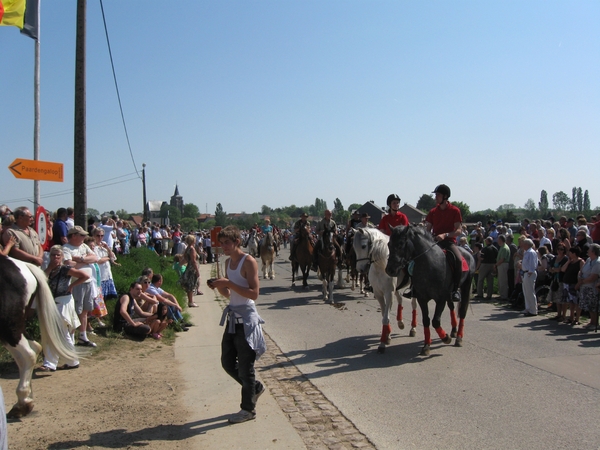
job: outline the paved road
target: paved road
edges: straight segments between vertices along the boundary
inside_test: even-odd
[[[365,298],[347,288],[334,291],[335,300],[346,303],[344,308],[337,309],[322,302],[319,281],[311,273],[309,289],[291,288],[290,265],[285,250],[276,261],[276,280],[261,280],[259,311],[266,322],[265,330],[303,374],[379,449],[428,448],[456,449],[509,448],[545,449],[550,448],[600,448],[600,335],[550,321],[543,316],[525,318],[503,307],[488,303],[473,302],[467,318],[463,348],[447,346],[434,339],[431,357],[418,357],[424,334],[419,323],[416,339],[408,337],[408,327],[402,332],[394,325],[393,341],[384,355],[376,354],[381,324],[377,301],[372,298]],[[449,328],[449,317],[445,313],[442,326]],[[405,304],[405,316],[410,317],[410,306]]]

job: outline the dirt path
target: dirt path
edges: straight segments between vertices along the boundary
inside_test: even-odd
[[[126,448],[150,441],[152,445],[144,445],[145,449],[158,448],[168,450],[185,448],[185,440],[169,440],[174,433],[180,433],[177,428],[185,423],[187,415],[180,398],[182,382],[178,369],[174,364],[173,347],[150,340],[140,344],[126,339],[110,340],[112,348],[88,359],[76,370],[34,374],[33,384],[35,404],[33,413],[22,420],[8,423],[9,449],[14,450],[115,448]],[[16,400],[15,391],[18,380],[16,365],[4,365],[0,380],[8,410]]]

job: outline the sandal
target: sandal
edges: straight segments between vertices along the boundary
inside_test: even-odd
[[[53,369],[48,366],[44,365],[42,365],[36,369],[37,371],[46,372],[53,372],[57,369]]]
[[[577,321],[574,321],[570,324],[575,325],[581,325],[580,321],[576,320]]]
[[[69,364],[65,364],[56,368],[58,369],[56,370],[70,370],[77,369],[79,368],[79,364],[71,366],[67,365]]]
[[[78,346],[82,346],[94,348],[97,347],[97,344],[88,340],[79,339],[77,343]]]
[[[188,307],[198,307],[198,305],[194,303],[188,303]]]
[[[151,334],[151,337],[157,340],[160,340],[162,337],[162,335],[158,333],[155,333]]]

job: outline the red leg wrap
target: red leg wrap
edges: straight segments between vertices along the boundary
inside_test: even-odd
[[[418,310],[414,309],[412,311],[412,316],[411,327],[416,328],[417,324],[417,311]]]
[[[380,342],[385,343],[386,343],[392,331],[391,325],[387,324],[389,325],[383,325],[382,329],[382,333],[381,337]]]
[[[453,311],[450,311],[451,320],[451,324],[452,328],[456,328],[457,326],[457,319],[455,310],[451,310]]]
[[[403,307],[402,305],[398,305],[397,311],[397,315],[396,319],[397,321],[401,321],[403,320],[403,316],[402,311],[403,313]]]
[[[431,342],[430,328],[428,327],[424,327],[425,343],[427,345],[431,345],[432,340]]]
[[[446,333],[443,329],[442,327],[437,327],[439,328],[435,328],[435,330],[440,338],[440,339],[444,339],[446,337]]]
[[[458,337],[462,338],[464,334],[464,319],[460,319],[459,324],[457,335]]]

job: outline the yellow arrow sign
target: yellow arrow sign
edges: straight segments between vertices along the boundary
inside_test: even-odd
[[[35,160],[21,159],[17,158],[8,167],[16,178],[25,179],[49,181],[59,182],[63,182],[63,164],[59,163]]]

